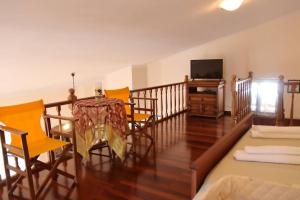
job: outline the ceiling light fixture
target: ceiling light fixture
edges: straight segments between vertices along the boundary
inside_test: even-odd
[[[223,9],[229,11],[233,11],[239,8],[243,2],[245,0],[222,0],[222,2],[218,5]]]

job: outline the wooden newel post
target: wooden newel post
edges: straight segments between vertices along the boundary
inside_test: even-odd
[[[232,93],[232,111],[231,111],[232,113],[231,114],[233,119],[236,124],[237,121],[237,114],[236,116],[237,108],[237,94],[236,85],[237,77],[238,76],[234,75],[232,77],[231,87]]]
[[[249,78],[252,79],[253,79],[253,72],[251,70],[249,73]]]
[[[296,90],[298,83],[291,83],[291,89],[292,97],[291,104],[290,115],[290,119],[289,126],[293,126],[294,114],[294,99]],[[288,86],[289,88],[289,85]]]
[[[75,90],[72,88],[69,89],[69,93],[68,100],[73,102],[71,103],[74,104],[74,103],[77,99],[77,96],[75,94]]]
[[[248,110],[249,108],[249,112],[252,112],[252,107],[251,109],[252,103],[252,89],[253,77],[253,73],[251,70],[249,73],[250,84],[249,82],[250,86],[249,84],[249,98],[248,96],[249,102],[248,101],[249,105],[247,106],[249,106]]]
[[[284,76],[280,75],[282,76],[279,76],[278,89],[278,96],[277,109],[276,107],[277,111],[276,122],[276,126],[282,125],[280,124],[283,123],[284,117],[284,104],[283,100],[284,90]]]
[[[72,105],[70,109],[72,110],[73,108],[74,103],[77,101],[77,96],[75,94],[75,83],[74,76],[75,78],[75,73],[73,73],[75,72],[71,73],[73,84],[73,88],[71,88],[69,89],[69,93],[68,100],[71,101],[72,101]]]
[[[189,80],[188,75],[185,75],[184,81],[185,83],[185,96],[186,102],[185,100],[186,104],[186,109],[189,110],[188,94],[189,90],[188,92],[189,87],[188,86],[188,82]]]

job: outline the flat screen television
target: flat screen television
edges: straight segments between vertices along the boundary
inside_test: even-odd
[[[209,59],[205,60],[191,60],[191,78],[194,79],[223,79],[223,59]]]

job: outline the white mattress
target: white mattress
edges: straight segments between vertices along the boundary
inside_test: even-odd
[[[215,167],[209,174],[206,178],[204,183],[201,187],[196,197],[199,197],[203,193],[214,183],[215,183],[221,178],[228,175],[233,175],[249,177],[273,182],[278,183],[290,185],[300,185],[300,165],[279,164],[269,163],[250,162],[240,161],[235,160],[233,156],[234,152],[237,150],[243,149],[246,145],[257,146],[265,145],[296,146],[300,147],[300,140],[294,139],[268,139],[252,138],[250,135],[250,131],[248,131],[237,143],[219,163]]]

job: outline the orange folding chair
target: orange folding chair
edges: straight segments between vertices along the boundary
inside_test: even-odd
[[[108,98],[113,98],[120,99],[125,103],[125,107],[128,118],[128,122],[131,123],[131,133],[134,137],[133,138],[133,150],[135,153],[135,138],[141,136],[145,137],[151,141],[150,146],[145,154],[146,156],[149,151],[151,146],[153,145],[154,141],[153,134],[154,136],[154,130],[155,129],[151,128],[151,134],[150,136],[147,132],[147,128],[151,126],[153,127],[155,122],[155,103],[156,99],[150,98],[135,97],[131,97],[129,87],[124,88],[112,90],[105,90],[105,96]],[[150,107],[147,108],[145,104],[143,108],[141,107],[136,107],[134,101],[135,100],[141,100],[144,102],[149,101],[150,103],[149,102]]]
[[[38,199],[45,188],[51,179],[56,180],[57,175],[62,175],[68,178],[74,179],[74,182],[70,188],[74,187],[77,181],[75,176],[57,168],[60,163],[65,160],[67,152],[71,150],[72,146],[71,143],[62,141],[49,137],[42,129],[40,120],[45,108],[42,100],[34,102],[11,106],[0,107],[0,121],[6,125],[4,126],[0,125],[0,134],[6,179],[8,191],[8,197],[11,199],[17,196],[13,193],[17,187],[26,187],[20,183],[26,177],[28,181],[28,187],[30,199]],[[36,172],[44,169],[49,170],[49,173],[39,187],[35,189],[33,178],[33,174]],[[8,156],[24,159],[25,163],[25,170],[21,170],[19,167],[13,166],[8,162]],[[50,162],[45,163],[37,159],[42,154],[50,151]],[[60,148],[62,151],[59,157],[55,158],[53,151]],[[8,143],[4,132],[9,132],[11,136],[11,142]],[[16,178],[11,178],[10,171],[16,172],[17,176]]]

